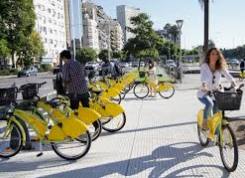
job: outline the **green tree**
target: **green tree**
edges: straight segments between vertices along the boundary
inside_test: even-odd
[[[35,31],[33,31],[30,36],[29,40],[30,48],[30,52],[33,58],[35,58],[35,60],[37,60],[41,58],[41,55],[42,57],[45,53],[44,47],[42,41],[41,42],[41,38],[40,34]]]
[[[108,50],[106,49],[102,50],[101,50],[98,56],[100,60],[101,59],[103,61],[110,59],[109,58],[108,54]],[[114,55],[113,54],[110,50],[110,56]]]
[[[175,42],[176,44],[177,42],[177,41],[179,33],[180,33],[178,28],[177,25],[170,25],[169,23],[165,25],[164,28],[164,29],[167,33],[168,38]]]
[[[84,64],[88,62],[96,60],[97,56],[97,55],[96,51],[92,48],[83,48],[79,49],[76,53],[76,56],[78,61]]]
[[[17,59],[17,64],[23,66],[23,65],[28,66],[32,64],[34,61],[38,62],[36,61],[40,62],[41,56],[44,55],[45,51],[44,50],[43,43],[42,43],[40,35],[37,32],[33,31],[26,39],[26,41],[22,41],[21,46],[22,46],[21,48],[17,50],[18,60]]]
[[[113,55],[112,53],[113,58],[120,59],[121,61],[124,57],[124,55],[123,51],[113,51]]]
[[[33,0],[5,0],[0,2],[0,39],[6,39],[8,43],[8,47],[11,51],[11,55],[13,67],[15,67],[15,63],[14,58],[18,50],[21,50],[22,46],[21,45],[24,41],[28,40],[29,35],[32,33],[35,23],[35,15],[34,11]]]
[[[159,52],[161,56],[167,56],[168,59],[172,59],[171,58],[173,59],[176,58],[176,57],[179,53],[178,54],[179,48],[180,47],[173,42],[168,40],[167,40],[165,41],[164,41],[163,45],[158,48]]]
[[[10,53],[10,49],[6,46],[8,45],[6,40],[5,39],[1,39],[0,42],[0,58],[5,59]]]
[[[133,24],[134,28],[132,28],[128,27],[128,31],[129,31],[135,34],[135,37],[128,40],[128,41],[124,47],[124,51],[126,51],[128,56],[129,54],[133,55],[134,57],[142,59],[147,57],[151,57],[155,58],[159,57],[159,53],[157,49],[163,44],[163,40],[153,29],[153,22],[150,20],[148,15],[144,13],[142,13],[137,16],[131,18],[131,23]]]

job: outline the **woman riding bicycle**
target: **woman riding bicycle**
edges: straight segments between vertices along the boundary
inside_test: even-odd
[[[156,73],[156,68],[153,60],[149,60],[148,66],[149,65],[148,71],[147,71],[150,82],[151,82],[157,85],[158,83],[158,81]],[[156,90],[155,92],[154,87],[150,86],[149,85],[150,95],[148,96],[152,96],[152,97],[156,95]]]
[[[213,97],[209,95],[210,90],[211,91],[217,90],[220,88],[221,78],[223,74],[227,80],[234,86],[235,86],[235,82],[234,78],[230,75],[227,69],[227,65],[225,60],[222,54],[219,49],[215,48],[211,48],[207,53],[206,57],[203,64],[201,66],[201,79],[202,85],[197,94],[199,101],[205,105],[203,119],[204,117],[203,124],[203,129],[207,129],[207,121],[210,116],[218,111],[218,109],[215,102]]]

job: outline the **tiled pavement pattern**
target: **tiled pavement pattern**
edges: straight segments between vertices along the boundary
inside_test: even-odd
[[[197,111],[203,106],[196,100],[196,90],[177,90],[173,98],[166,100],[162,99],[158,96],[157,98],[149,98],[143,101],[135,99],[133,95],[129,94],[123,104],[126,110],[127,116],[127,122],[125,128],[120,132],[113,134],[103,133],[99,139],[93,143],[90,152],[83,158],[75,162],[70,162],[60,159],[52,150],[45,152],[43,156],[39,158],[36,157],[37,152],[23,152],[15,157],[8,160],[0,160],[0,177],[26,178],[31,177],[60,178],[67,178],[114,177],[179,177],[209,177],[213,178],[224,177],[234,177],[241,178],[245,176],[245,151],[240,150],[239,159],[239,165],[237,169],[234,173],[228,174],[224,169],[220,159],[218,147],[210,146],[204,149],[200,146],[197,138],[196,125],[195,121]],[[243,105],[241,113],[245,116],[245,103],[243,99]]]

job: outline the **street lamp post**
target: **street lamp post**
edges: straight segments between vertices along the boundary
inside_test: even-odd
[[[176,20],[177,27],[179,32],[179,46],[180,50],[179,59],[178,74],[178,76],[181,84],[182,82],[183,72],[182,57],[181,42],[182,27],[184,22],[183,20]]]

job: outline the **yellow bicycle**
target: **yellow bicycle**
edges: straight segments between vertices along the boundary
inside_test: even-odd
[[[88,126],[92,141],[96,140],[100,135],[102,130],[101,120],[100,122],[101,115],[93,109],[85,107],[81,107],[83,106],[81,104],[78,109],[74,111],[68,106],[70,106],[70,102],[68,97],[66,96],[57,95],[59,96],[53,98],[48,102],[53,106],[56,108],[58,108],[63,114],[68,115],[75,114],[77,117],[79,119],[85,123]]]
[[[16,104],[17,89],[15,88],[0,89],[1,99],[1,103],[4,109],[0,119],[0,156],[5,158],[13,156],[17,154],[25,144],[26,134],[23,127],[20,123],[19,120],[26,122],[33,130],[40,141],[40,153],[36,156],[42,156],[43,145],[50,144],[55,153],[61,157],[68,160],[75,160],[79,159],[88,153],[91,145],[91,139],[86,125],[74,115],[68,117],[45,101],[42,100],[37,96],[38,90],[44,83],[38,84],[34,83],[32,84],[23,85],[20,89],[25,100],[26,101]],[[45,116],[47,112],[49,116]]]
[[[174,85],[168,82],[158,82],[157,84],[153,82],[152,82],[146,77],[144,77],[144,79],[140,81],[135,82],[135,85],[133,90],[134,94],[137,98],[142,99],[146,98],[149,94],[150,88],[153,88],[155,92],[159,94],[162,98],[167,99],[171,98],[174,94],[175,93],[175,89]]]
[[[197,128],[199,141],[202,146],[207,146],[210,140],[220,147],[219,148],[221,159],[224,166],[227,171],[231,172],[236,170],[238,163],[238,147],[235,135],[232,129],[229,124],[229,118],[225,116],[225,111],[230,110],[239,110],[240,108],[242,95],[243,93],[241,89],[244,85],[240,85],[240,87],[235,92],[229,91],[221,92],[217,91],[212,93],[215,98],[216,103],[220,111],[216,113],[208,119],[208,130],[204,130],[202,127],[203,121],[203,110],[200,110],[197,115]]]
[[[91,90],[91,94],[92,96],[90,102],[90,108],[93,109],[98,112],[101,116],[102,128],[107,131],[110,132],[116,132],[120,130],[125,126],[126,122],[126,116],[124,108],[119,104],[116,103],[112,101],[107,98],[103,97],[102,96],[103,91],[93,90]]]
[[[239,75],[239,80],[241,81],[245,80],[245,70],[243,73],[241,71]]]

